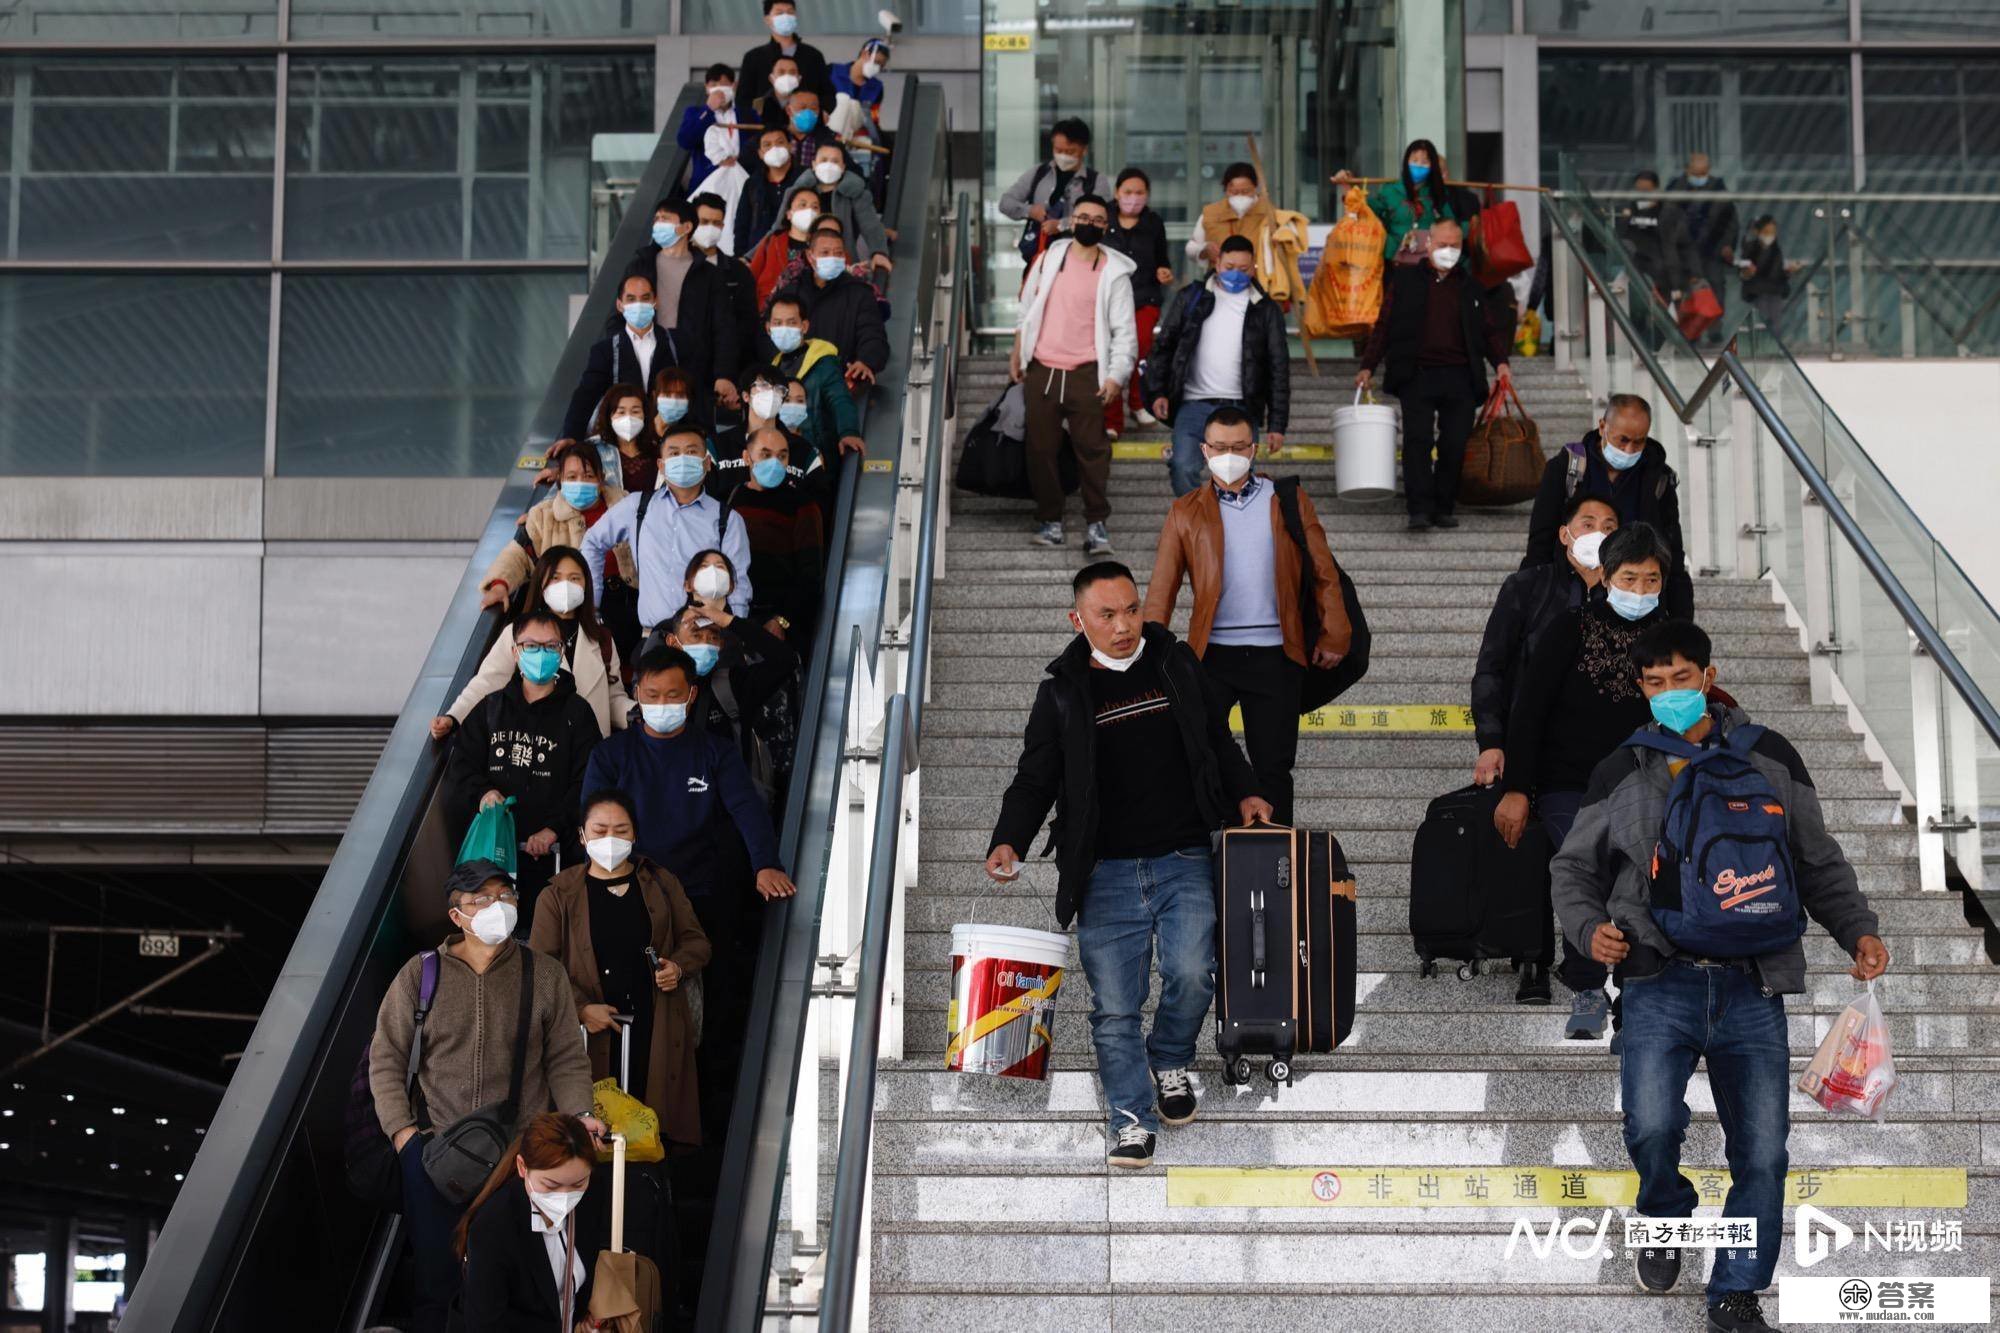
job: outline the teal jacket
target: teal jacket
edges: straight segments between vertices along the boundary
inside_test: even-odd
[[[1430,202],[1427,192],[1424,202],[1427,211],[1421,222],[1402,182],[1399,178],[1369,193],[1368,204],[1386,229],[1384,260],[1393,259],[1405,236],[1420,225],[1428,226],[1440,217],[1451,218],[1469,227],[1477,215],[1477,207],[1469,192],[1447,185],[1446,205],[1441,213],[1434,215],[1429,212]]]
[[[839,461],[838,440],[861,434],[858,407],[846,384],[843,365],[833,344],[817,338],[808,338],[801,349],[790,356],[775,356],[772,363],[785,373],[799,378],[807,390],[808,415],[803,431],[828,469],[836,469]],[[794,460],[795,466],[806,467],[804,460]],[[796,368],[786,365],[796,357]]]

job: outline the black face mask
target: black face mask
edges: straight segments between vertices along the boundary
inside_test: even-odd
[[[1076,223],[1072,230],[1072,235],[1076,243],[1087,248],[1095,247],[1100,244],[1104,236],[1104,227],[1094,223]]]

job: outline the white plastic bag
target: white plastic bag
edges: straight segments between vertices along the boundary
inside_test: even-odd
[[[1897,1082],[1886,1021],[1870,980],[1863,995],[1853,1002],[1837,1017],[1806,1068],[1797,1086],[1830,1112],[1866,1117],[1880,1123],[1886,1120],[1886,1102]]]

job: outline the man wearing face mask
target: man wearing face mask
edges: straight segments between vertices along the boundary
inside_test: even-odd
[[[767,745],[765,704],[792,681],[800,660],[787,642],[750,617],[731,616],[725,603],[730,578],[725,570],[713,567],[701,571],[690,603],[674,617],[664,642],[685,652],[694,661],[702,690],[695,720],[702,729],[735,741],[754,779],[775,792],[781,780]]]
[[[696,255],[720,277],[732,327],[746,333],[756,327],[756,282],[747,264],[725,251],[724,246],[730,237],[725,200],[712,193],[703,193],[693,197],[698,222],[690,243]],[[732,378],[741,370],[741,366],[718,366],[719,370]],[[739,338],[738,344],[747,354],[753,345],[747,336]]]
[[[1693,589],[1684,558],[1677,478],[1663,445],[1649,436],[1651,410],[1646,400],[1630,393],[1611,395],[1596,429],[1556,453],[1546,465],[1530,516],[1528,543],[1520,568],[1557,562],[1560,554],[1558,531],[1567,501],[1580,492],[1607,501],[1616,512],[1621,526],[1644,522],[1658,531],[1674,557],[1668,572],[1662,600],[1669,617],[1684,619],[1693,615]]]
[[[1576,610],[1563,613],[1545,629],[1522,673],[1508,720],[1500,785],[1505,793],[1493,814],[1495,827],[1509,846],[1517,846],[1532,811],[1542,819],[1553,848],[1560,848],[1581,804],[1592,768],[1646,720],[1646,703],[1629,671],[1629,651],[1641,632],[1670,618],[1660,605],[1660,591],[1673,556],[1656,530],[1640,522],[1622,527],[1599,549],[1605,597],[1587,599]],[[1600,1036],[1608,1009],[1603,966],[1566,942],[1558,976],[1575,995],[1569,1035],[1579,1038]],[[1523,966],[1516,999],[1521,1004],[1551,1003],[1548,966],[1553,960],[1553,933],[1545,935],[1544,958]]]
[[[402,1168],[403,1224],[415,1273],[412,1333],[442,1333],[462,1272],[453,1251],[453,1232],[464,1209],[437,1190],[425,1169],[421,1156],[431,1134],[507,1098],[516,1071],[515,1050],[522,1049],[515,1131],[550,1108],[579,1116],[594,1136],[607,1133],[592,1109],[591,1075],[569,980],[552,960],[533,958],[516,937],[518,910],[515,887],[503,869],[478,859],[454,867],[444,886],[451,933],[432,955],[411,958],[392,981],[380,1007],[370,1047],[369,1079],[378,1121],[399,1155]],[[422,1027],[422,1050],[413,1056],[426,973],[435,978]]]
[[[1601,546],[1619,527],[1618,513],[1605,501],[1587,494],[1577,494],[1566,503],[1558,533],[1562,559],[1549,563],[1538,563],[1513,572],[1502,585],[1484,631],[1471,687],[1471,704],[1478,752],[1473,781],[1487,787],[1498,781],[1503,768],[1508,716],[1522,671],[1544,629],[1563,614],[1579,609],[1602,584]]]
[[[842,454],[866,452],[855,397],[849,392],[837,345],[823,338],[811,336],[813,324],[806,316],[801,295],[789,289],[775,294],[769,306],[766,334],[775,352],[770,363],[786,376],[798,379],[805,387],[807,396],[803,414],[794,409],[798,424],[787,423],[788,428],[804,432],[830,473],[837,469]]]
[[[799,18],[795,0],[763,0],[764,22],[771,35],[770,40],[746,52],[739,64],[741,87],[759,90],[771,84],[774,64],[783,57],[796,63],[798,83],[794,86],[811,90],[819,97],[823,106],[830,107],[834,103],[835,91],[824,55],[815,47],[799,39]]]
[[[794,169],[801,172],[809,171],[819,148],[830,143],[837,145],[837,138],[825,126],[821,100],[813,91],[801,88],[783,99],[783,122],[789,130]]]
[[[1683,207],[1678,202],[1646,197],[1659,191],[1659,175],[1649,169],[1636,174],[1633,188],[1641,196],[1620,213],[1616,230],[1639,274],[1631,293],[1636,325],[1656,349],[1663,337],[1652,318],[1639,313],[1656,292],[1662,301],[1677,301],[1698,282],[1705,281]]]
[[[694,245],[694,234],[699,225],[699,210],[692,201],[669,197],[656,203],[650,243],[638,251],[627,268],[628,273],[652,278],[658,297],[657,323],[665,331],[667,362],[686,370],[703,400],[695,408],[703,419],[711,417],[710,397],[733,409],[739,403],[733,377],[743,362],[748,328],[740,327],[727,293],[724,275],[705,261]]]
[[[833,128],[844,137],[872,144],[881,141],[880,113],[885,93],[882,77],[891,57],[889,42],[872,36],[864,41],[856,58],[850,63],[832,65],[829,75],[837,93],[830,119]],[[872,174],[873,154],[862,152],[860,156],[860,169],[864,175]]]
[[[1189,284],[1176,297],[1155,331],[1155,347],[1143,368],[1147,394],[1157,418],[1172,425],[1173,439],[1165,451],[1174,495],[1182,497],[1202,485],[1205,472],[1202,444],[1209,415],[1226,406],[1246,413],[1253,427],[1266,429],[1272,451],[1283,445],[1290,412],[1289,346],[1284,313],[1255,280],[1253,246],[1246,238],[1231,235],[1219,243],[1219,268],[1206,282]]]
[[[734,219],[748,175],[732,153],[727,158],[715,158],[717,169],[707,177],[703,190],[689,194],[697,212],[696,226],[690,242],[693,252],[713,265],[718,255],[728,259],[735,254]],[[742,319],[747,314],[754,318],[754,289],[753,285],[750,311],[731,310],[740,329],[749,327]],[[702,217],[703,211],[711,207],[715,216]]]
[[[1194,601],[1186,641],[1228,706],[1240,704],[1245,748],[1278,824],[1293,823],[1293,778],[1304,671],[1308,665],[1331,670],[1350,648],[1352,633],[1337,567],[1312,502],[1293,478],[1277,482],[1253,472],[1254,438],[1247,415],[1226,405],[1207,417],[1202,453],[1210,482],[1176,500],[1162,529],[1145,605],[1148,623],[1170,625],[1184,572]],[[1298,594],[1309,558],[1320,625],[1318,637],[1309,643]],[[1290,506],[1308,548],[1303,553],[1291,535]]]
[[[661,355],[664,339],[659,336],[654,281],[648,272],[630,272],[622,282],[615,306],[615,325],[591,347],[590,356],[565,415],[563,437],[574,441],[588,438],[592,419],[612,384],[646,385],[655,364],[672,364],[672,354]]]
[[[1463,264],[1463,233],[1459,222],[1447,217],[1431,222],[1431,249],[1425,263],[1390,265],[1378,318],[1362,356],[1355,384],[1365,390],[1384,361],[1383,387],[1401,401],[1403,478],[1409,531],[1458,527],[1454,512],[1467,443],[1476,412],[1487,396],[1486,362],[1493,364],[1503,387],[1511,382],[1512,313],[1487,294]]]
[[[1108,199],[1115,193],[1110,177],[1085,164],[1091,141],[1091,130],[1085,121],[1073,117],[1057,120],[1050,133],[1051,157],[1021,175],[1001,197],[998,207],[1003,216],[1027,223],[1020,245],[1024,261],[1031,262],[1047,241],[1053,239],[1078,202],[1089,194]]]
[[[690,154],[690,195],[700,191],[706,178],[717,165],[705,150],[710,141],[709,132],[720,127],[726,134],[727,158],[734,161],[740,149],[735,102],[736,90],[735,72],[727,64],[717,63],[709,67],[704,75],[705,95],[704,101],[685,110],[676,132],[677,145]]]
[[[732,509],[746,524],[752,556],[750,573],[756,592],[749,618],[802,653],[811,645],[824,585],[824,531],[822,510],[789,466],[789,443],[781,430],[766,428],[752,434],[745,454],[749,475],[735,495]]]
[[[1698,1062],[1705,1066],[1733,1175],[1722,1215],[1757,1219],[1756,1247],[1717,1250],[1706,1281],[1707,1333],[1772,1333],[1756,1294],[1770,1286],[1782,1248],[1793,1073],[1784,996],[1806,991],[1805,930],[1816,921],[1855,963],[1847,975],[1865,983],[1885,974],[1890,958],[1853,866],[1828,830],[1812,777],[1792,743],[1717,697],[1709,636],[1689,621],[1666,621],[1639,635],[1623,668],[1648,706],[1643,727],[1594,766],[1582,806],[1550,870],[1565,943],[1618,970],[1622,1016],[1620,1073],[1625,1143],[1639,1179],[1634,1212],[1648,1218],[1687,1219],[1701,1200],[1681,1171],[1681,1150],[1690,1115],[1684,1093]],[[1669,1247],[1634,1251],[1636,1281],[1645,1292],[1665,1295],[1681,1280],[1682,1250]],[[1676,804],[1690,812],[1679,831],[1686,863],[1660,858],[1659,848],[1674,845]],[[1777,843],[1789,854],[1768,863],[1754,854]]]
[[[1057,809],[1055,915],[1064,930],[1076,919],[1079,953],[1095,1001],[1090,1020],[1108,1118],[1108,1163],[1132,1169],[1151,1164],[1159,1126],[1192,1122],[1198,1103],[1189,1068],[1213,995],[1215,911],[1211,839],[1224,825],[1271,818],[1272,806],[1257,794],[1257,777],[1229,732],[1228,707],[1191,650],[1162,625],[1145,622],[1131,570],[1105,560],[1085,567],[1074,578],[1070,623],[1078,636],[1047,668],[1030,712],[1016,773],[1004,796],[984,869],[997,883],[1013,881],[1052,807]],[[1155,951],[1163,985],[1150,1037],[1142,1031]]]
[[[1733,200],[1719,199],[1714,202],[1701,200],[1681,203],[1691,245],[1699,264],[1699,271],[1720,301],[1724,297],[1727,276],[1736,262],[1736,243],[1740,230],[1739,213]],[[1712,173],[1709,155],[1703,151],[1690,152],[1684,172],[1667,185],[1667,192],[1726,195],[1730,190],[1723,178]]]
[[[814,231],[805,251],[813,270],[810,280],[793,292],[801,299],[803,314],[818,339],[834,345],[843,367],[843,377],[850,392],[861,392],[888,363],[888,340],[881,310],[872,287],[852,275],[842,236],[830,229]]]
[[[638,619],[641,627],[651,630],[679,609],[687,566],[701,551],[719,548],[739,571],[749,568],[749,550],[741,516],[725,513],[721,503],[704,489],[710,461],[704,437],[696,430],[680,429],[670,432],[664,444],[661,469],[665,484],[660,489],[627,496],[586,533],[582,549],[587,567],[594,569],[622,541],[630,544],[639,579]],[[752,594],[747,577],[729,595],[734,613],[747,614]],[[599,604],[603,587],[596,585]]]
[[[784,126],[767,126],[757,135],[755,164],[744,163],[750,174],[739,196],[732,224],[734,254],[748,259],[761,239],[777,229],[791,193],[789,187],[796,174],[789,133]]]

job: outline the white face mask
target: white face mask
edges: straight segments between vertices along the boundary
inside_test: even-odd
[[[471,916],[466,926],[467,932],[488,946],[498,946],[511,937],[518,921],[518,911],[514,904],[496,901]]]
[[[579,1203],[584,1194],[583,1190],[538,1192],[530,1189],[529,1196],[533,1207],[544,1216],[551,1227],[560,1226]]]
[[[734,90],[733,85],[718,85],[707,89],[708,93],[712,95],[720,93],[724,107],[731,105],[734,99]]]
[[[721,227],[711,224],[704,224],[696,229],[693,236],[695,247],[706,250],[715,248],[721,238],[722,232]]]
[[[1239,218],[1248,212],[1255,202],[1255,196],[1238,195],[1227,195],[1227,203]]]
[[[1462,252],[1460,247],[1448,246],[1437,246],[1430,251],[1430,258],[1433,266],[1441,271],[1450,270],[1458,261]]]
[[[629,442],[641,434],[644,428],[643,418],[634,416],[618,416],[613,418],[611,423],[614,433],[621,439]]]
[[[772,169],[777,169],[786,166],[791,160],[791,153],[787,148],[780,146],[774,146],[763,151],[760,158],[766,166]]]
[[[1082,158],[1080,154],[1066,153],[1053,153],[1052,158],[1053,162],[1057,169],[1066,173],[1076,171],[1081,164]]]
[[[805,233],[810,227],[813,221],[818,215],[816,211],[811,209],[799,209],[792,212],[789,216],[792,230],[799,233]]]
[[[554,580],[544,587],[544,600],[551,610],[559,614],[567,614],[576,610],[583,603],[584,591],[581,585],[564,580]]]
[[[815,177],[822,185],[833,185],[840,181],[846,172],[841,162],[821,161],[814,164],[812,170]]]
[[[1129,657],[1122,659],[1112,658],[1093,647],[1091,649],[1091,656],[1100,665],[1112,671],[1121,673],[1128,670],[1140,660],[1144,650],[1144,641],[1142,636],[1137,647]]]
[[[624,864],[629,857],[634,845],[631,840],[608,836],[589,840],[584,846],[587,854],[593,862],[606,871],[611,871]]]
[[[791,75],[783,75],[772,78],[772,85],[775,91],[782,97],[789,97],[798,87],[800,83],[799,77]]]
[[[752,392],[750,399],[751,412],[759,418],[768,420],[775,417],[781,401],[779,393],[776,389],[760,389]]]
[[[1226,485],[1233,485],[1248,474],[1252,465],[1249,459],[1234,453],[1223,453],[1207,458],[1206,465],[1211,474],[1219,481]]]
[[[719,566],[709,565],[697,570],[692,581],[693,590],[698,595],[705,598],[717,598],[725,596],[731,591],[732,583],[729,573]]]
[[[883,67],[881,61],[868,61],[863,64],[864,77],[868,79],[875,79],[881,72]]]
[[[1607,537],[1607,533],[1594,531],[1573,537],[1569,550],[1578,565],[1587,569],[1599,569],[1601,564],[1601,548]]]

